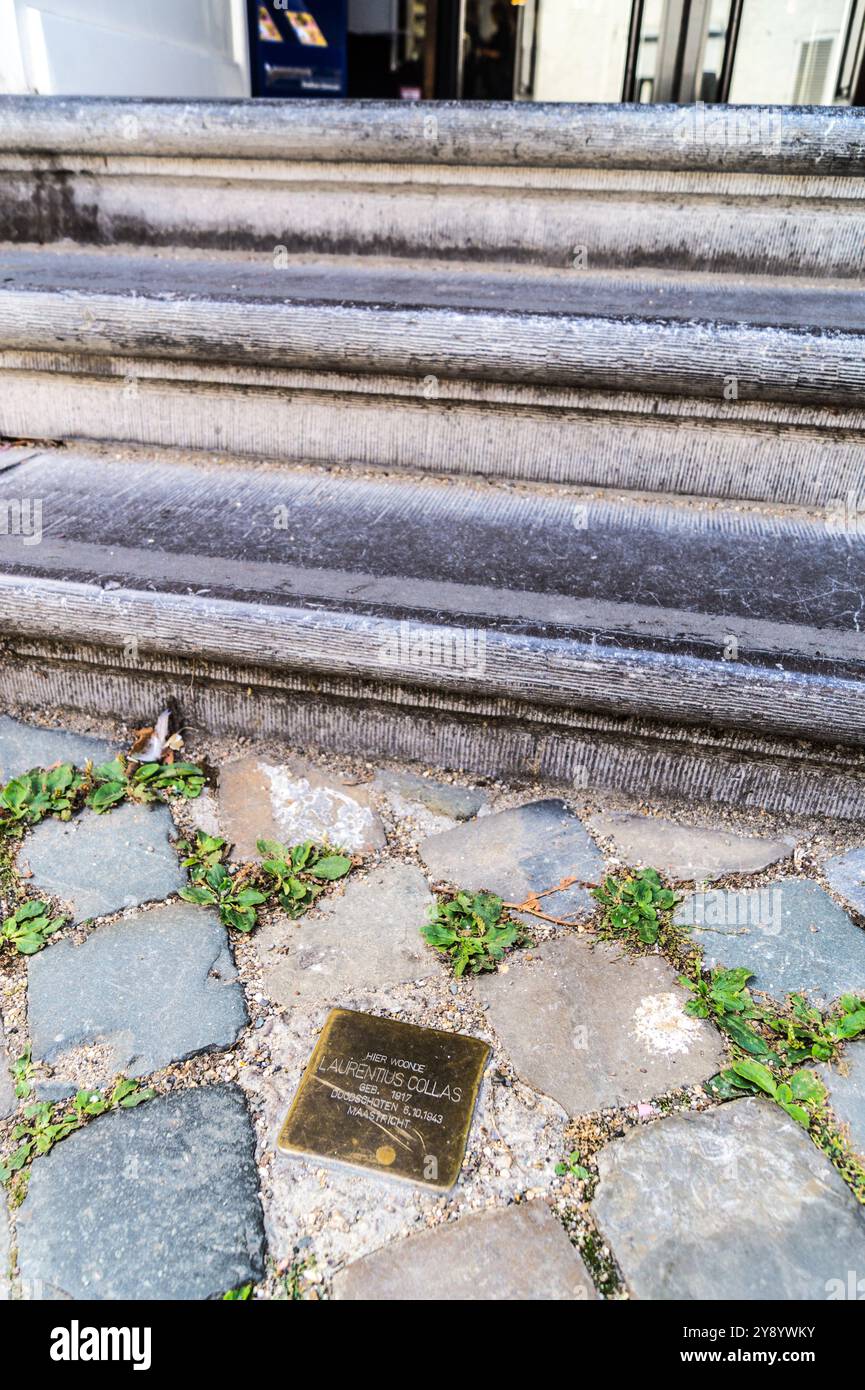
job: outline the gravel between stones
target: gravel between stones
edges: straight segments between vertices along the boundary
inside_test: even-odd
[[[148,1078],[164,1096],[181,1096],[226,1082],[237,1082],[245,1091],[257,1137],[258,1180],[270,1245],[270,1261],[255,1297],[285,1298],[284,1276],[291,1271],[305,1297],[327,1297],[334,1276],[357,1260],[419,1231],[436,1229],[477,1213],[508,1211],[514,1203],[544,1202],[578,1247],[591,1252],[590,1269],[607,1297],[628,1296],[611,1248],[597,1229],[587,1198],[591,1185],[554,1171],[556,1163],[578,1144],[591,1168],[610,1140],[643,1132],[647,1123],[667,1125],[679,1114],[716,1113],[700,1088],[690,1087],[569,1119],[561,1105],[530,1088],[518,1075],[474,981],[452,982],[440,960],[431,972],[380,989],[346,985],[339,998],[284,1012],[263,988],[265,969],[258,941],[235,935],[232,942],[250,1019],[231,1049],[169,1064]],[[462,1179],[452,1194],[441,1196],[325,1169],[275,1154],[275,1136],[330,1002],[484,1037],[494,1049],[470,1137]],[[821,865],[865,843],[865,826],[769,816],[759,812],[658,801],[649,806],[623,797],[580,792],[566,799],[578,815],[653,813],[685,825],[794,842],[794,871],[824,884]],[[410,816],[393,806],[381,784],[370,791],[387,833],[387,844],[367,858],[351,882],[361,884],[376,867],[394,863],[423,866],[417,849],[431,829],[422,809]],[[24,960],[6,960],[0,980],[0,1001],[10,1054],[17,1057],[27,1040]],[[561,794],[539,784],[514,786],[433,772],[433,776],[454,786],[479,787],[492,814]],[[198,736],[186,751],[217,766],[252,754],[274,765],[287,760],[279,745]],[[377,767],[365,761],[296,752],[327,774],[353,785],[371,784]],[[209,833],[219,830],[217,806],[212,796],[200,804],[176,802],[171,811],[181,832],[192,833],[203,814]],[[314,912],[297,925],[270,909],[262,915],[261,939],[297,941],[321,915]],[[729,872],[718,883],[724,888],[754,888],[773,882],[779,871],[771,867],[759,872]],[[128,743],[128,732],[63,715],[67,729]],[[585,929],[549,927],[535,921],[530,930],[537,941],[578,937]],[[85,1084],[94,1062],[81,1047],[67,1057],[78,1084]],[[80,940],[129,914],[120,912],[91,928],[64,931],[60,939]],[[62,1145],[37,1168],[112,1118],[108,1115]],[[430,770],[390,767],[385,771],[418,775]],[[14,1245],[23,1208],[12,1214]],[[35,1069],[45,1083],[51,1080],[50,1065]],[[119,1117],[125,1121],[150,1108]],[[852,913],[860,931],[864,919]]]

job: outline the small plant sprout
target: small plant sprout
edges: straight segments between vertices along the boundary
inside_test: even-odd
[[[277,902],[291,917],[297,917],[307,910],[328,883],[339,879],[350,873],[353,860],[337,852],[325,851],[310,840],[287,848],[275,841],[259,840],[257,846],[260,853],[266,856],[260,867],[268,883],[268,895],[275,894]]]
[[[588,1181],[592,1175],[580,1162],[580,1155],[578,1151],[571,1151],[566,1160],[558,1162],[555,1166],[555,1173],[559,1176],[569,1175],[581,1181]]]
[[[662,884],[659,874],[654,868],[645,868],[634,875],[608,876],[602,886],[592,889],[592,894],[604,909],[604,924],[602,934],[631,938],[648,945],[656,943],[667,918],[677,901],[676,895]]]
[[[67,919],[62,916],[53,916],[50,906],[46,903],[34,900],[29,900],[22,904],[0,924],[0,946],[7,945],[23,955],[33,955],[46,945],[48,937],[63,927]]]
[[[199,834],[192,849],[186,841],[178,846],[188,856],[182,861],[189,873],[190,885],[180,892],[186,901],[217,907],[224,924],[247,934],[257,925],[257,908],[273,899],[294,919],[310,907],[327,884],[348,874],[354,865],[349,857],[320,847],[310,841],[290,847],[272,841],[258,840],[259,853],[267,856],[259,866],[246,866],[233,875],[223,861],[228,847],[222,838]]]
[[[472,973],[495,970],[507,949],[524,944],[526,937],[519,924],[503,917],[502,899],[492,894],[459,892],[453,899],[439,902],[429,909],[429,922],[420,930],[427,943],[449,959],[455,977],[459,978],[467,970]]]

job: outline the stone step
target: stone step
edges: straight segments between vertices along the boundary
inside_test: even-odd
[[[806,517],[505,489],[420,479],[346,476],[328,471],[37,449],[2,474],[7,516],[20,508],[23,534],[0,535],[0,630],[6,643],[1,692],[12,703],[65,705],[133,717],[175,697],[189,718],[213,730],[244,729],[356,753],[407,756],[479,771],[538,771],[579,784],[700,791],[701,796],[851,815],[862,813],[864,638],[859,628],[865,551],[858,538]]]
[[[842,283],[664,274],[534,272],[523,274],[384,262],[294,261],[278,269],[271,259],[5,248],[0,255],[0,382],[3,392],[2,433],[30,438],[79,437],[267,455],[285,461],[367,464],[774,501],[848,509],[865,487],[862,393],[865,376],[865,294]]]
[[[638,266],[825,277],[862,275],[865,249],[861,235],[861,132],[855,113],[836,106],[828,109],[508,104],[432,104],[292,102],[164,102],[0,97],[0,238],[45,242],[70,239],[81,244],[136,244],[264,250],[280,244],[301,252],[448,258],[561,267]]]

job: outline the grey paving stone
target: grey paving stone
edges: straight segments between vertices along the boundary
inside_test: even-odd
[[[422,841],[420,854],[434,880],[447,882],[472,891],[487,889],[512,902],[523,902],[530,893],[552,888],[566,876],[597,883],[603,874],[603,857],[581,823],[562,801],[550,799],[492,814]],[[594,909],[595,905],[587,889],[572,887],[546,898],[541,907],[555,917],[567,917]]]
[[[264,1240],[253,1130],[242,1093],[232,1085],[217,1085],[157,1098],[136,1109],[102,1115],[33,1164],[27,1197],[18,1214],[19,1267],[24,1280],[43,1282],[43,1297],[91,1300],[204,1299],[263,1276]]]
[[[69,1099],[74,1096],[79,1088],[74,1082],[53,1079],[37,1080],[33,1083],[33,1099],[37,1101],[47,1101],[52,1104]]]
[[[314,1005],[330,1000],[338,1001],[345,991],[388,988],[405,981],[424,978],[439,969],[435,953],[426,946],[419,932],[427,917],[427,909],[433,900],[422,872],[413,866],[393,863],[374,868],[366,877],[348,880],[343,896],[324,901],[317,918],[305,918],[301,928],[278,926],[259,932],[256,943],[266,972],[263,987],[270,998],[283,1006]]]
[[[14,1086],[10,1070],[10,1060],[4,1036],[2,1021],[0,1019],[0,1120],[14,1114],[17,1104]]]
[[[859,913],[865,915],[865,847],[853,848],[844,854],[828,859],[824,865],[824,870],[827,880],[832,888],[849,903],[852,908]]]
[[[450,1301],[568,1301],[596,1299],[595,1290],[581,1258],[561,1226],[543,1201],[533,1201],[500,1209],[477,1212],[393,1244],[354,1263],[335,1277],[332,1296],[337,1300],[370,1301],[435,1301],[445,1297]]]
[[[755,973],[750,985],[781,1000],[789,992],[806,991],[816,1003],[824,1005],[844,992],[865,990],[865,934],[819,885],[809,881],[788,879],[751,891],[710,890],[692,895],[678,908],[674,919],[681,924],[694,926],[693,937],[703,948],[706,964],[749,968]]]
[[[60,940],[28,961],[28,1014],[34,1059],[55,1063],[71,1048],[94,1043],[105,1049],[105,1079],[119,1072],[141,1076],[198,1053],[231,1046],[248,1019],[226,932],[215,912],[183,902],[167,904],[93,930],[82,945]],[[62,1080],[62,1062],[55,1068]]]
[[[461,822],[475,816],[488,803],[488,796],[482,789],[462,787],[403,771],[379,770],[373,780],[373,786],[384,793],[397,815],[412,816],[423,810],[434,816]]]
[[[312,839],[354,853],[366,853],[383,846],[386,839],[382,822],[374,807],[368,787],[353,785],[297,758],[280,764],[250,757],[222,766],[219,778],[219,816],[223,834],[233,845],[232,858],[241,862],[260,858],[255,844],[260,837],[290,844]]]
[[[0,1190],[0,1301],[8,1301],[10,1292],[9,1268],[11,1249],[11,1244],[5,1195]]]
[[[492,1024],[522,1081],[554,1099],[573,1115],[650,1099],[674,1088],[707,1080],[723,1063],[724,1052],[720,1036],[707,1022],[687,1016],[683,1007],[689,996],[676,982],[676,972],[656,957],[626,957],[618,947],[577,936],[547,942],[532,952],[533,961],[514,962],[507,970],[478,980],[477,989]]]
[[[618,856],[629,865],[655,868],[672,881],[709,881],[729,873],[756,872],[790,855],[795,841],[741,836],[724,830],[684,826],[652,817],[612,812],[592,816],[587,823],[594,834],[613,840]]]
[[[139,806],[127,803],[101,816],[86,810],[66,823],[52,818],[36,826],[26,837],[20,856],[32,869],[31,887],[53,895],[72,906],[76,923],[161,899],[179,891],[187,881],[169,838],[175,831],[167,805]]]
[[[80,767],[89,759],[97,763],[110,760],[116,752],[107,741],[58,729],[48,729],[25,723],[4,715],[0,717],[0,784],[35,767],[49,767],[58,762],[70,762]]]
[[[632,1291],[638,1298],[672,1300],[823,1300],[830,1296],[834,1280],[846,1280],[848,1271],[865,1269],[865,1213],[837,1172],[799,1126],[769,1101],[750,1097],[706,1112],[675,1115],[632,1130],[599,1154],[600,1186],[592,1209]]]
[[[842,1063],[819,1067],[820,1073],[829,1091],[830,1104],[837,1118],[847,1127],[851,1142],[858,1153],[865,1158],[865,1041],[848,1043]]]

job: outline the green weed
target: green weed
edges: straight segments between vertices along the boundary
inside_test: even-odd
[[[35,900],[27,900],[0,924],[0,946],[11,946],[22,955],[33,955],[47,945],[47,938],[64,926],[67,919],[62,916],[52,916],[50,906],[46,903]]]
[[[453,899],[438,902],[429,909],[429,922],[420,929],[427,943],[449,959],[455,977],[459,978],[467,970],[472,973],[495,970],[507,950],[525,943],[527,938],[519,924],[503,916],[503,901],[494,894],[459,892]]]

